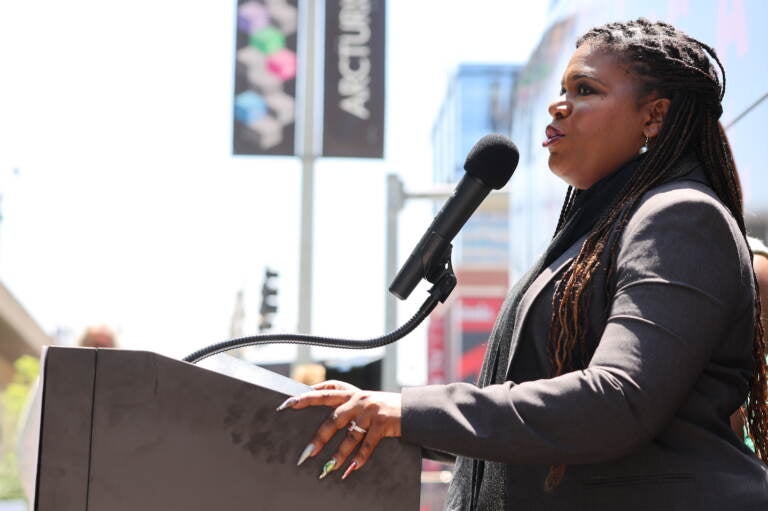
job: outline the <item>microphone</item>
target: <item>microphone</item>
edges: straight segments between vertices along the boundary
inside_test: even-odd
[[[399,299],[406,300],[422,277],[434,283],[433,278],[443,270],[443,262],[447,255],[449,261],[452,240],[492,189],[500,189],[508,182],[518,163],[519,154],[515,144],[505,136],[494,134],[483,136],[467,155],[464,166],[466,173],[433,221],[390,285],[389,291]]]

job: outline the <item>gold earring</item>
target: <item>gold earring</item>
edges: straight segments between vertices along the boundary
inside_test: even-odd
[[[648,137],[645,137],[645,141],[644,144],[639,150],[638,154],[643,154],[647,152],[648,150],[648,144],[649,140]]]

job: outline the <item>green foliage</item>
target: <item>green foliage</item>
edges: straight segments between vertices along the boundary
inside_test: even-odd
[[[2,413],[2,418],[0,444],[0,500],[24,499],[24,495],[19,479],[17,470],[15,449],[18,423],[22,412],[29,396],[29,392],[39,373],[40,364],[37,358],[25,355],[16,360],[14,364],[14,376],[12,380],[0,394],[0,409]]]

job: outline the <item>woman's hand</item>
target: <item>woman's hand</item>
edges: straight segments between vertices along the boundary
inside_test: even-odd
[[[316,456],[339,430],[347,429],[346,435],[336,451],[324,465],[320,478],[324,478],[331,472],[340,468],[350,456],[357,449],[342,477],[343,480],[352,472],[361,468],[366,464],[383,437],[401,437],[401,395],[397,393],[364,391],[344,382],[331,381],[317,384],[314,390],[288,399],[277,409],[280,411],[289,408],[297,410],[312,406],[327,406],[335,408],[328,419],[323,422],[312,440],[302,453],[297,464],[303,463],[307,458]]]
[[[361,389],[349,383],[337,380],[328,380],[323,382],[312,385],[311,387],[316,390],[346,390],[350,391],[357,392],[361,391]]]

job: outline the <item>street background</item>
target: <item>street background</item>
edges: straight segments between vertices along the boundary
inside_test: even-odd
[[[26,358],[11,384],[11,364],[24,352],[34,359],[43,344],[75,345],[88,325],[104,324],[114,329],[118,348],[145,350],[176,358],[231,336],[236,314],[242,335],[257,334],[264,269],[277,271],[278,310],[271,319],[273,331],[295,332],[298,324],[301,163],[297,158],[232,154],[237,2],[135,1],[127,4],[90,0],[24,2],[8,0],[0,4],[0,208],[0,336],[4,389],[1,481],[11,473],[12,431],[35,365]],[[397,384],[414,385],[474,378],[488,332],[506,290],[548,243],[565,186],[549,174],[540,144],[547,121],[546,106],[558,93],[560,76],[578,35],[598,23],[641,16],[668,21],[717,48],[729,75],[723,117],[742,178],[750,233],[764,239],[768,234],[768,184],[756,138],[766,112],[768,35],[759,24],[768,14],[768,5],[758,0],[544,1],[473,0],[386,1],[386,102],[383,159],[321,158],[315,163],[312,334],[365,339],[385,332],[386,175],[394,174],[407,191],[449,186],[458,181],[466,152],[482,133],[497,131],[510,136],[520,148],[521,162],[504,195],[474,217],[455,246],[460,285],[449,303],[398,345]],[[440,201],[407,200],[398,216],[398,265],[404,261],[432,219]],[[445,466],[427,464],[421,504],[427,509],[439,509],[449,475]],[[264,366],[290,365],[297,353],[291,346],[250,350],[247,359]],[[400,324],[416,310],[428,286],[420,285],[407,302],[396,305]],[[353,360],[361,354],[313,348],[315,360]],[[25,509],[17,498],[7,509]],[[366,355],[381,358],[381,349]]]

